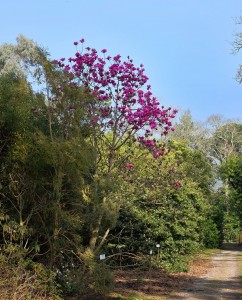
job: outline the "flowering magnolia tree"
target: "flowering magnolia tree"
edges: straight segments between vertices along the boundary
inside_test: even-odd
[[[151,86],[147,84],[148,78],[145,74],[145,70],[142,64],[136,68],[129,56],[127,61],[122,61],[120,54],[113,57],[107,55],[107,50],[103,49],[99,55],[97,50],[88,47],[84,47],[84,39],[73,43],[78,48],[80,46],[81,49],[77,51],[74,57],[68,59],[67,63],[65,57],[53,62],[67,74],[69,81],[69,86],[76,88],[80,88],[94,100],[87,103],[80,102],[80,105],[85,105],[85,115],[88,121],[88,125],[94,129],[94,134],[92,135],[94,147],[98,155],[95,164],[95,175],[92,180],[96,181],[96,190],[100,190],[100,180],[113,178],[114,170],[119,174],[122,168],[131,169],[134,167],[134,162],[127,159],[128,155],[121,151],[122,146],[127,149],[128,140],[138,144],[150,152],[154,158],[158,158],[164,154],[165,148],[154,138],[154,133],[159,130],[162,136],[166,136],[170,130],[174,130],[171,122],[178,110],[174,109],[161,107],[156,98],[152,95]],[[101,208],[107,205],[107,193],[102,193],[103,197],[100,203],[100,194],[98,195],[99,199],[93,207],[97,216],[91,226],[90,248],[94,250],[100,231],[103,216],[105,214]],[[75,111],[79,103],[69,104],[68,110]],[[99,245],[103,245],[102,244],[109,231],[108,227]],[[58,92],[62,92],[61,85]]]
[[[160,148],[156,140],[153,136],[154,131],[159,129],[162,135],[167,135],[169,130],[174,130],[172,126],[171,119],[175,117],[177,110],[175,109],[161,107],[156,98],[152,95],[151,86],[147,84],[148,78],[145,74],[145,70],[143,66],[135,67],[132,60],[128,57],[128,61],[122,61],[120,54],[113,57],[107,55],[107,50],[103,49],[100,56],[96,50],[89,47],[84,48],[84,38],[78,42],[74,42],[75,47],[81,44],[81,51],[77,51],[74,58],[69,58],[67,65],[64,58],[54,62],[64,69],[71,79],[71,86],[76,87],[81,86],[85,88],[85,92],[89,93],[97,99],[97,103],[91,105],[88,112],[91,120],[91,125],[97,127],[104,133],[111,133],[112,137],[109,141],[110,151],[114,151],[124,144],[127,139],[131,136],[137,136],[132,140],[138,142],[150,151],[155,158],[164,155],[164,149]]]

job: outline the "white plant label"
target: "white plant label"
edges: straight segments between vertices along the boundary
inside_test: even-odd
[[[101,254],[100,256],[100,260],[105,260],[105,254]]]

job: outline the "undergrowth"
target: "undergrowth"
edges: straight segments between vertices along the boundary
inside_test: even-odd
[[[0,254],[0,299],[3,300],[60,300],[62,299],[60,295],[58,287],[55,281],[55,273],[48,270],[40,263],[35,263],[29,259],[24,259],[8,258],[7,256]]]

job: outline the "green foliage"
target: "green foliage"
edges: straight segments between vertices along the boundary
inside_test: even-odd
[[[0,295],[1,299],[24,299],[29,300],[34,299],[45,300],[61,300],[60,293],[58,286],[55,281],[55,273],[48,270],[40,263],[35,263],[28,259],[24,260],[20,258],[19,259],[13,256],[9,257],[1,254],[0,257],[0,268],[1,272],[0,281]]]
[[[228,179],[230,185],[232,189],[236,190],[241,193],[242,189],[242,155],[241,153],[237,153],[239,154],[229,157],[229,158],[226,163],[222,165],[220,172],[223,179]]]
[[[110,270],[106,263],[98,259],[99,257],[89,248],[85,249],[87,250],[79,252],[80,260],[73,261],[73,263],[66,268],[59,269],[58,274],[58,278],[60,283],[66,294],[71,295],[78,295],[91,294],[95,293],[98,295],[106,295],[113,287],[113,278]]]
[[[236,239],[239,235],[241,230],[242,214],[242,156],[240,152],[238,154],[230,156],[226,162],[221,166],[220,171],[220,175],[223,180],[228,183],[228,188],[229,188],[228,192],[227,210],[225,214],[224,223],[224,230],[225,240],[232,240]]]
[[[162,266],[170,270],[185,270],[187,267],[186,256],[197,251],[205,244],[209,244],[208,237],[203,234],[208,229],[202,226],[205,222],[205,216],[209,208],[209,199],[210,195],[209,188],[212,178],[211,173],[211,169],[208,162],[201,152],[195,151],[181,143],[177,143],[173,142],[173,150],[167,155],[160,160],[154,161],[152,157],[146,156],[143,160],[141,152],[134,152],[132,159],[135,163],[133,170],[124,173],[125,187],[122,191],[123,198],[127,199],[121,208],[119,220],[115,228],[112,232],[111,244],[122,245],[122,251],[136,253],[141,253],[148,254],[151,249],[155,253],[155,245],[160,243],[161,249],[159,257]],[[177,187],[175,182],[181,182],[181,186]]]
[[[225,213],[223,227],[224,240],[227,242],[235,241],[239,235],[240,233],[241,228],[240,227],[240,222],[239,218],[235,212],[233,213],[229,212],[231,213]]]
[[[32,258],[39,262],[43,262],[45,266],[62,274],[59,278],[66,293],[77,289],[78,284],[82,281],[83,291],[90,285],[96,292],[103,293],[111,283],[111,277],[103,266],[96,262],[92,271],[87,261],[84,265],[89,271],[80,272],[79,277],[77,274],[80,269],[80,258],[88,246],[95,223],[100,214],[103,216],[102,226],[107,227],[114,226],[118,207],[109,200],[102,202],[103,197],[112,185],[109,180],[95,175],[97,150],[94,146],[92,137],[93,129],[87,126],[87,110],[95,100],[84,96],[82,90],[72,89],[67,84],[68,79],[64,73],[56,72],[42,51],[33,44],[33,57],[28,56],[24,45],[30,41],[22,39],[16,47],[5,45],[0,51],[5,51],[2,71],[5,75],[0,77],[0,150],[1,154],[0,165],[1,227],[0,244],[6,255],[20,260]],[[42,68],[42,74],[36,74],[39,80],[41,75],[43,80],[48,82],[48,99],[44,93],[35,93],[25,79],[30,67],[36,66]],[[11,56],[7,57],[7,48],[16,55],[18,67],[24,66],[23,73],[13,72],[9,69]],[[57,90],[60,84],[63,88],[62,93]],[[105,285],[100,281],[106,276]],[[93,280],[83,280],[87,277]],[[33,297],[24,295],[22,297]]]
[[[204,245],[207,249],[208,248],[214,249],[219,247],[220,245],[220,233],[217,227],[215,222],[211,219],[208,218],[208,219],[204,221],[203,227],[204,237]]]

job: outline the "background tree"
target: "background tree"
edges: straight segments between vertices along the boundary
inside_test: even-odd
[[[241,151],[242,138],[241,133],[241,125],[238,121],[225,119],[221,116],[215,115],[210,116],[204,124],[198,123],[192,119],[192,117],[189,112],[185,112],[174,126],[175,130],[172,134],[171,137],[176,140],[185,141],[192,149],[201,149],[211,166],[213,171],[213,176],[215,179],[212,192],[214,195],[211,201],[211,217],[216,222],[220,235],[220,240],[222,241],[224,232],[223,228],[233,228],[234,226],[238,226],[238,221],[232,221],[236,219],[231,213],[230,208],[231,206],[229,194],[229,187],[228,180],[224,176],[222,182],[219,174],[221,166],[233,155]]]
[[[183,112],[180,117],[178,121],[175,122],[174,127],[175,130],[170,134],[170,138],[175,140],[178,141],[186,142],[190,147],[194,149],[203,151],[204,153],[207,151],[208,143],[208,138],[209,132],[205,125],[198,121],[194,120],[189,110]]]
[[[213,115],[208,118],[208,124],[211,128],[212,135],[209,140],[209,153],[214,159],[218,161],[219,164],[225,163],[229,156],[237,152],[241,151],[242,138],[242,134],[241,132],[242,128],[240,123],[232,120],[224,120],[221,116]]]
[[[35,82],[35,83],[39,82],[40,78],[44,79],[43,78],[43,67],[44,61],[47,61],[47,57],[48,53],[35,42],[22,35],[16,37],[17,44],[9,44],[5,43],[0,46],[0,75],[13,74],[19,77],[29,78],[28,79],[31,83]]]
[[[240,233],[241,228],[242,214],[241,215],[242,209],[242,188],[241,190],[242,182],[242,176],[241,172],[242,168],[242,156],[240,152],[239,154],[230,156],[227,161],[227,162],[222,165],[220,172],[221,176],[223,180],[227,180],[229,187],[229,198],[227,218],[230,218],[227,222],[227,227],[230,226],[230,230],[226,229],[229,235],[227,238],[230,239],[237,238]]]
[[[232,45],[233,45],[233,53],[237,54],[241,50],[242,46],[242,32],[240,31],[235,34],[235,38]],[[239,83],[241,83],[242,81],[242,65],[239,65],[236,78]],[[237,21],[237,25],[241,26],[242,22],[242,17],[239,17]]]

